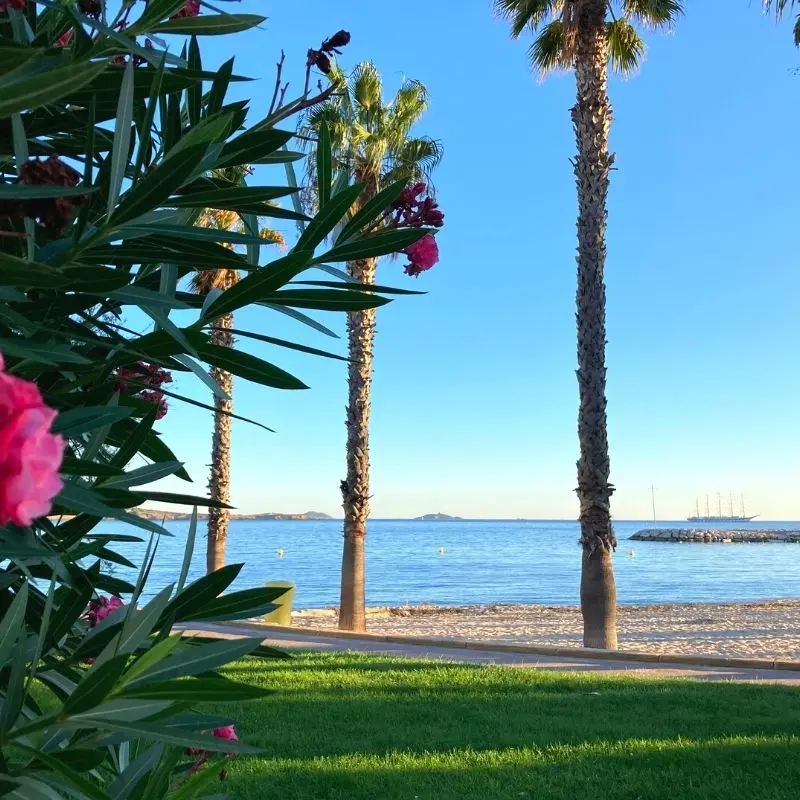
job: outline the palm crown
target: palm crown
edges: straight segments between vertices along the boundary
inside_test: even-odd
[[[239,272],[234,269],[221,268],[216,270],[199,270],[194,272],[190,281],[190,289],[198,294],[205,295],[215,289],[223,291],[235,284],[239,278]],[[198,226],[206,228],[243,233],[249,232],[239,214],[235,211],[209,208],[204,210],[197,220]],[[228,181],[232,187],[242,185],[250,171],[248,164],[239,167],[216,170],[214,174],[215,178]],[[260,237],[267,241],[282,247],[286,246],[285,238],[280,232],[267,227],[260,227],[258,232]],[[233,249],[230,243],[225,242],[223,246]]]
[[[336,171],[354,175],[359,182],[366,181],[374,185],[402,179],[429,181],[429,174],[441,160],[441,145],[430,137],[410,137],[411,130],[427,109],[428,97],[425,87],[417,81],[405,80],[390,103],[384,103],[381,76],[372,62],[361,62],[347,79],[337,68],[331,72],[331,79],[341,84],[343,90],[323,106],[313,109],[307,120],[307,128],[314,132],[324,121],[329,129]]]
[[[495,0],[495,7],[500,14],[511,21],[512,37],[517,38],[526,30],[535,31],[537,35],[529,51],[532,64],[543,75],[555,70],[572,68],[574,61],[574,37],[570,36],[580,5],[587,0]],[[626,74],[636,71],[647,48],[636,27],[668,28],[684,10],[682,0],[618,0],[618,2],[605,2],[609,57],[610,64],[615,71]]]

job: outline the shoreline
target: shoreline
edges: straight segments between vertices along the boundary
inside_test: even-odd
[[[677,603],[618,606],[617,615],[620,649],[667,654],[800,659],[800,599],[717,603]],[[367,609],[367,630],[372,633],[515,644],[581,647],[582,621],[579,607],[511,603],[461,606],[414,606],[372,607]],[[292,626],[299,628],[335,628],[337,623],[336,608],[297,610],[292,614]]]

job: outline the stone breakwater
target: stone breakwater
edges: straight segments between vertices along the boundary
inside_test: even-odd
[[[713,543],[768,543],[772,542],[795,543],[800,543],[800,530],[734,530],[662,529],[654,528],[639,531],[632,536],[630,540],[643,541]]]

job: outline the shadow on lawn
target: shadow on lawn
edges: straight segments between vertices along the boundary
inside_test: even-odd
[[[440,764],[403,755],[361,764],[343,760],[294,762],[277,768],[258,762],[237,764],[227,788],[237,800],[252,800],[269,796],[305,800],[459,800],[476,797],[485,800],[539,800],[744,800],[795,800],[800,772],[797,765],[798,743],[769,740],[756,743],[684,742],[681,747],[645,750],[633,744],[628,752],[587,752],[563,749],[553,752],[450,753],[446,763]]]
[[[431,671],[431,663],[413,661],[406,665],[400,665],[395,661],[369,661],[367,655],[363,661],[351,663],[315,663],[306,659],[288,660],[275,660],[274,665],[278,668],[286,669],[296,667],[310,673],[365,672],[402,672]],[[263,662],[260,664],[256,662],[237,666],[235,671],[241,680],[246,680],[248,675],[263,674],[264,670]],[[443,661],[439,666],[447,667],[453,665]]]
[[[531,797],[654,798],[744,798],[750,800],[796,797],[800,771],[800,740],[788,741],[800,731],[800,693],[793,687],[632,679],[593,675],[565,675],[534,671],[338,655],[303,656],[292,662],[248,662],[230,671],[232,677],[277,689],[270,697],[243,705],[215,706],[214,710],[235,717],[244,740],[263,748],[268,757],[237,762],[232,771],[231,798],[346,798],[510,798]]]

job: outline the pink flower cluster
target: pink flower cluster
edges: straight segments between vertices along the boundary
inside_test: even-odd
[[[0,201],[0,215],[15,218],[29,217],[37,220],[40,226],[53,236],[60,236],[71,220],[74,207],[84,204],[85,197],[81,195],[49,198],[32,198],[20,202],[12,199]],[[51,186],[76,187],[82,177],[77,171],[54,155],[45,159],[33,158],[22,165],[19,178],[17,182],[28,186]]]
[[[0,357],[0,525],[13,524],[22,527],[30,526],[34,519],[45,515],[50,511],[53,499],[64,485],[58,474],[66,442],[63,438],[50,432],[50,427],[58,412],[46,406],[37,386],[32,382],[4,373],[4,360]]]
[[[4,11],[9,7],[13,9],[20,10],[24,10],[26,6],[26,0],[0,0],[0,11]]]
[[[97,598],[90,601],[87,617],[90,627],[94,627],[115,611],[124,607],[122,600],[116,596],[106,597],[102,595]]]
[[[133,59],[134,66],[142,66],[148,63],[146,58],[136,53],[129,57],[120,54],[111,59],[109,63],[111,66],[118,67],[125,67],[130,59],[131,57]],[[144,47],[151,50],[154,48],[152,42],[149,38],[145,38]]]
[[[425,183],[419,182],[405,188],[391,207],[393,217],[389,227],[442,227],[444,223],[444,214],[431,196],[421,197],[429,189]],[[433,234],[429,233],[416,242],[401,251],[410,260],[403,270],[409,275],[416,277],[436,264],[439,259],[438,244]]]
[[[392,205],[392,209],[395,215],[395,222],[396,226],[413,227],[442,227],[444,223],[444,214],[439,208],[438,204],[429,196],[422,199],[421,195],[427,191],[427,185],[423,182],[419,182],[411,186],[406,187]]]
[[[166,383],[171,383],[173,379],[168,371],[148,362],[138,362],[133,368],[118,368],[116,375],[117,384],[120,391],[127,391],[134,384],[131,392],[134,396],[158,405],[157,420],[163,418],[168,410],[168,405],[161,388]]]
[[[435,238],[432,234],[427,234],[419,240],[401,251],[408,257],[409,263],[404,268],[405,273],[411,276],[416,277],[424,271],[430,269],[438,263],[439,259],[439,254],[438,245]]]
[[[212,752],[199,748],[187,748],[186,754],[196,759],[191,768],[192,772],[197,771],[213,756]],[[212,735],[217,738],[233,742],[238,742],[239,738],[236,732],[234,725],[230,725],[213,729]]]
[[[184,6],[175,13],[171,18],[176,19],[190,17],[197,17],[200,13],[200,4],[199,0],[186,0]]]
[[[235,730],[235,726],[233,725],[217,728],[212,731],[213,736],[224,740],[238,742],[239,738]]]

